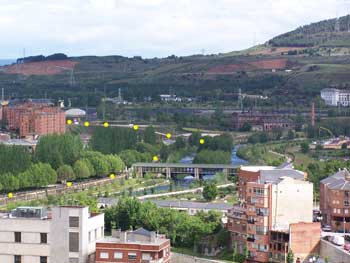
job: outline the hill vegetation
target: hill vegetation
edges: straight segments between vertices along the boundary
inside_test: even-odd
[[[292,31],[278,36],[272,39],[268,42],[271,46],[276,47],[312,47],[316,46],[339,47],[344,47],[342,46],[350,47],[350,15],[346,15],[337,19],[331,19],[322,21],[308,25],[302,26]]]

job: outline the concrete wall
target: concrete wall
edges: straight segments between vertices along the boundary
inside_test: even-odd
[[[20,218],[16,219],[12,218],[2,218],[0,221],[0,263],[14,263],[14,255],[22,255],[22,262],[29,263],[39,263],[40,259],[40,256],[48,256],[48,263],[50,253],[49,244],[40,244],[40,233],[48,233],[50,232],[50,220],[30,219]],[[21,232],[21,243],[14,243],[14,232]],[[50,234],[48,234],[49,238]]]
[[[313,187],[312,183],[307,182],[298,180],[294,180],[290,178],[285,177],[281,182],[272,186],[272,227],[283,228],[289,229],[289,224],[293,223],[306,222],[313,222]]]
[[[209,259],[195,257],[191,256],[172,252],[171,254],[171,258],[170,263],[208,263],[224,263],[224,261],[209,260]]]
[[[350,254],[345,252],[345,251],[338,247],[324,240],[321,240],[321,245],[320,254],[322,258],[328,257],[330,263],[341,263],[350,262]]]

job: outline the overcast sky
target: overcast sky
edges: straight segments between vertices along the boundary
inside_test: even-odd
[[[172,54],[179,55],[187,55],[205,52],[205,54],[226,52],[248,48],[254,44],[263,43],[274,36],[294,29],[299,26],[317,21],[347,14],[350,8],[350,0],[0,0],[0,58],[16,58],[22,56],[24,47],[27,55],[48,54],[63,52],[70,56],[89,55],[120,55],[129,56],[140,55],[144,57],[164,57]]]

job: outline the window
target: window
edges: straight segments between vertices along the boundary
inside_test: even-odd
[[[137,258],[137,254],[135,253],[128,253],[128,260],[136,260]]]
[[[142,253],[142,260],[151,260],[151,256],[150,253]]]
[[[22,261],[21,260],[21,256],[19,255],[15,255],[14,258],[14,263],[21,263]]]
[[[47,244],[47,233],[40,233],[40,242],[43,244]]]
[[[79,227],[79,217],[69,217],[69,227]]]
[[[105,237],[104,236],[104,227],[101,227],[101,238]]]
[[[79,252],[79,233],[75,233],[71,232],[69,234],[69,252]]]
[[[90,243],[92,240],[91,235],[91,231],[89,231],[88,235],[88,239]]]
[[[40,263],[47,263],[48,261],[47,262],[47,257],[45,256],[40,256]]]
[[[121,252],[114,252],[114,259],[122,259],[123,257],[123,253]]]
[[[108,259],[109,257],[109,256],[108,252],[100,252],[100,258],[103,259]]]
[[[349,200],[344,200],[344,206],[347,207],[349,206]]]
[[[95,240],[99,239],[98,238],[98,232],[96,228],[95,230]]]
[[[16,243],[20,243],[21,241],[21,232],[16,232],[14,233],[15,237],[15,241]]]

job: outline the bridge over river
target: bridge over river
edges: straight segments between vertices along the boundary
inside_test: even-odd
[[[214,164],[196,164],[174,163],[136,163],[132,165],[132,171],[135,171],[136,175],[142,177],[148,173],[165,175],[169,179],[178,175],[188,175],[192,176],[196,179],[199,179],[207,175],[212,175],[216,173],[224,173],[225,176],[236,175],[237,170],[239,167],[239,165]]]

